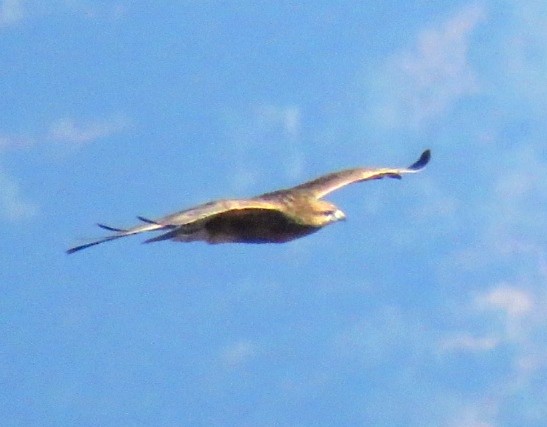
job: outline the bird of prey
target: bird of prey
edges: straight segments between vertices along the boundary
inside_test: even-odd
[[[345,218],[345,214],[333,204],[321,199],[328,194],[352,183],[382,178],[386,177],[400,179],[403,174],[416,173],[423,169],[430,160],[430,150],[425,150],[415,163],[406,168],[356,168],[328,174],[292,188],[266,193],[256,197],[247,199],[230,199],[213,201],[154,220],[138,217],[143,224],[124,229],[97,224],[102,228],[115,233],[100,239],[68,249],[69,254],[101,243],[136,234],[153,231],[162,231],[164,233],[144,241],[147,243],[168,240],[183,242],[202,241],[213,244],[222,243],[281,243],[296,239],[313,233],[325,226]]]

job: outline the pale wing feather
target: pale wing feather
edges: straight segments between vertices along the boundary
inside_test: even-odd
[[[400,179],[403,174],[414,173],[421,171],[426,166],[430,159],[430,150],[425,150],[418,160],[407,168],[355,168],[329,174],[289,189],[288,191],[297,190],[303,190],[310,193],[316,198],[320,198],[347,185],[358,182],[388,177]]]
[[[112,227],[98,224],[101,228],[112,231],[116,231],[116,233],[112,235],[108,236],[80,245],[71,248],[66,251],[69,254],[85,249],[89,247],[97,245],[101,243],[132,235],[141,233],[161,229],[166,227],[158,224],[152,224],[148,223],[146,224],[137,226],[127,229],[116,229]]]
[[[268,201],[257,199],[229,199],[227,200],[220,200],[203,204],[190,209],[184,210],[153,221],[155,223],[164,226],[173,227],[195,223],[218,214],[234,210],[242,210],[255,209],[280,210],[281,206],[273,201]]]

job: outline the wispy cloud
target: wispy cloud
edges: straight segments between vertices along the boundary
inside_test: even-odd
[[[481,352],[491,350],[495,348],[499,345],[500,341],[498,338],[492,337],[479,337],[472,335],[469,333],[457,333],[441,340],[438,347],[439,353],[462,352]]]
[[[104,2],[100,3],[86,0],[64,0],[54,1],[32,0],[0,0],[0,29],[16,25],[31,16],[40,17],[69,12],[76,16],[82,16],[94,20],[105,20],[114,21],[124,17],[127,13],[128,8],[125,2]]]
[[[292,179],[297,179],[302,173],[304,166],[304,159],[300,141],[301,123],[301,110],[295,105],[278,106],[274,105],[260,105],[248,111],[232,113],[226,116],[227,125],[233,141],[231,156],[235,158],[234,164],[233,185],[239,190],[245,190],[253,185],[258,179],[258,165],[262,163],[261,159],[267,157],[273,164],[277,164],[277,179],[282,174]],[[262,168],[260,172],[261,178],[266,176]]]
[[[0,171],[0,214],[5,220],[13,221],[26,220],[36,215],[38,211],[37,205],[30,201],[23,195],[19,185],[11,177],[1,170]]]
[[[498,411],[497,407],[490,402],[484,402],[478,401],[466,405],[461,409],[459,413],[451,416],[452,419],[446,424],[446,427],[495,427],[498,425],[494,420],[495,417]]]
[[[530,293],[508,284],[503,283],[489,291],[476,297],[475,302],[476,306],[483,309],[501,310],[505,315],[511,318],[520,318],[530,313],[533,308],[533,299]]]
[[[15,24],[21,21],[24,17],[23,2],[22,0],[0,0],[0,28],[7,27]]]
[[[110,118],[95,120],[78,120],[68,117],[57,120],[51,125],[48,134],[48,138],[56,142],[74,144],[85,144],[111,136],[125,129],[129,125],[129,121],[125,118],[120,116],[115,116]]]
[[[470,299],[469,305],[475,319],[480,319],[482,325],[487,325],[490,333],[479,338],[474,333],[466,332],[448,336],[440,342],[438,349],[439,355],[447,355],[457,352],[481,353],[482,360],[495,360],[500,348],[511,348],[510,356],[512,360],[508,363],[504,374],[497,376],[495,382],[486,385],[482,392],[483,398],[479,401],[464,403],[459,414],[456,418],[464,422],[454,425],[474,425],[471,421],[488,425],[498,425],[503,415],[501,408],[505,408],[525,393],[536,397],[538,392],[543,394],[542,383],[536,379],[544,377],[547,370],[547,343],[544,339],[544,331],[547,326],[547,291],[541,290],[547,281],[547,272],[541,270],[539,291],[530,289],[533,284],[516,282],[512,283],[504,282],[497,283],[489,289],[478,293]]]
[[[48,126],[45,130],[27,134],[21,133],[0,133],[0,153],[16,150],[26,149],[47,144],[62,144],[74,146],[79,146],[91,143],[114,135],[127,129],[131,125],[131,121],[125,116],[118,114],[103,118],[91,119],[85,120],[66,117],[56,120]]]
[[[28,136],[20,135],[16,135],[0,134],[0,152],[5,151],[12,150],[16,150],[26,148],[31,146],[35,143],[34,139]]]
[[[460,318],[469,328],[455,335],[450,333],[439,342],[438,353],[448,357],[456,353],[471,353],[485,363],[490,363],[494,360],[505,360],[505,370],[490,383],[485,385],[482,392],[491,406],[498,409],[490,418],[495,425],[502,424],[506,411],[524,396],[530,396],[529,409],[544,406],[543,391],[545,383],[537,380],[547,376],[547,343],[544,332],[547,327],[547,251],[545,236],[547,191],[542,179],[547,169],[542,149],[545,141],[538,139],[496,151],[498,165],[492,168],[491,158],[478,159],[475,167],[493,171],[481,185],[483,190],[474,197],[466,196],[467,203],[476,207],[470,209],[477,222],[474,234],[469,236],[470,242],[457,253],[447,257],[453,263],[439,280],[443,283],[454,283],[460,296],[463,289],[467,294],[463,301],[458,297],[454,297],[461,303]],[[468,218],[458,229],[462,230],[470,224]],[[480,414],[483,409],[480,405],[475,413]],[[478,419],[489,421],[489,417]]]
[[[0,133],[0,156],[9,157],[11,151],[30,150],[43,146],[54,147],[53,151],[57,152],[62,145],[61,151],[88,144],[111,136],[126,129],[131,122],[125,116],[117,115],[105,119],[87,120],[77,120],[70,118],[61,118],[50,125],[49,129],[31,135]],[[23,220],[33,217],[38,211],[37,205],[24,196],[17,179],[0,169],[0,215],[10,221]]]
[[[486,14],[482,7],[475,5],[464,8],[442,24],[427,28],[418,34],[415,44],[412,48],[395,54],[387,62],[386,69],[379,73],[374,83],[377,98],[372,106],[373,119],[388,127],[420,127],[444,113],[457,101],[462,97],[476,93],[480,87],[469,60],[469,50],[472,33]]]
[[[239,340],[225,347],[222,351],[220,357],[222,362],[226,367],[231,368],[235,368],[247,363],[250,359],[256,355],[256,344],[248,340]]]

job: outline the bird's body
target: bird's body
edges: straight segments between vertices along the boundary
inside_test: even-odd
[[[255,208],[234,210],[225,215],[219,214],[195,223],[191,223],[149,240],[149,242],[170,239],[186,242],[193,241],[205,241],[209,243],[281,243],[301,237],[319,230],[320,227],[299,220],[290,214],[291,206],[287,205],[285,210]],[[228,204],[239,204],[249,200],[228,200]]]
[[[407,168],[365,168],[351,169],[326,175],[295,187],[264,194],[250,199],[236,199],[220,200],[207,203],[154,220],[139,217],[143,224],[127,229],[120,229],[102,225],[100,227],[116,233],[92,242],[69,249],[68,254],[97,244],[135,234],[152,231],[165,231],[160,235],[147,240],[146,243],[164,240],[171,240],[183,242],[202,241],[214,244],[219,243],[282,243],[302,237],[315,232],[329,224],[345,218],[344,213],[333,204],[321,199],[327,194],[351,183],[385,177],[400,178],[402,174],[419,172],[430,160],[430,153],[427,149],[421,156],[419,160]]]

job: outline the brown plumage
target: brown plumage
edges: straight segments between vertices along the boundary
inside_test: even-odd
[[[182,242],[205,241],[209,243],[281,243],[296,239],[315,232],[327,225],[345,218],[344,213],[333,204],[321,199],[326,195],[351,183],[387,177],[400,179],[403,174],[415,173],[423,169],[430,160],[430,150],[425,150],[417,161],[407,168],[356,168],[329,174],[295,187],[264,194],[250,199],[235,199],[214,201],[155,220],[138,217],[144,224],[126,229],[120,229],[98,224],[102,228],[116,233],[70,249],[66,253],[72,253],[100,243],[131,235],[145,232],[161,230],[165,232],[144,242],[148,243],[169,239]]]

